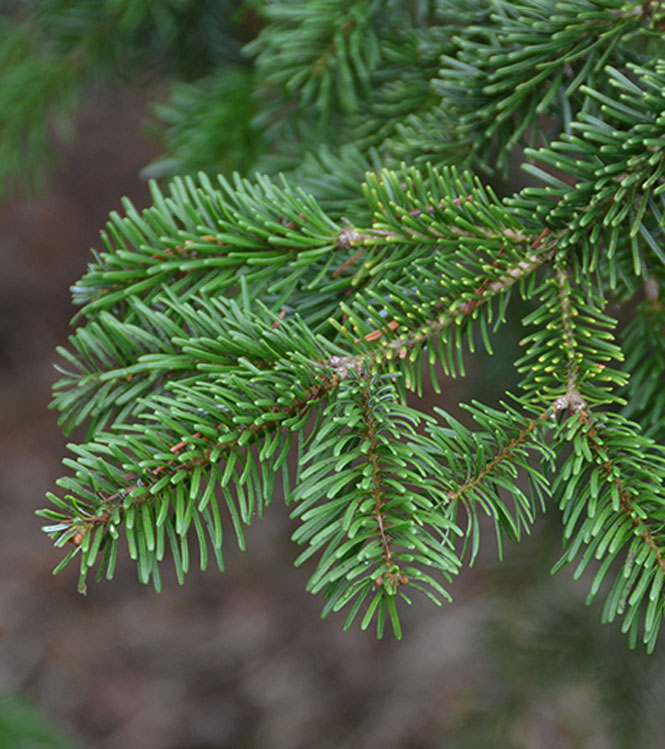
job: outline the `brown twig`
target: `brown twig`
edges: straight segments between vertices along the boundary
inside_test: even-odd
[[[369,445],[367,452],[367,459],[371,467],[371,474],[373,485],[370,493],[374,503],[372,514],[378,528],[384,565],[384,572],[375,579],[376,586],[388,585],[394,589],[409,582],[408,578],[397,568],[393,561],[393,554],[388,537],[389,529],[386,523],[384,507],[384,497],[387,493],[381,478],[381,469],[377,452],[378,445],[376,425],[369,401],[369,392],[365,391],[364,409],[366,429],[365,436]]]

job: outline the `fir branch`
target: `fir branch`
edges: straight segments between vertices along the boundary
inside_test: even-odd
[[[297,336],[293,323],[286,322],[277,330],[266,323],[271,316],[238,318],[238,325],[247,329],[251,320],[264,334],[253,344],[261,354],[274,361],[261,371],[242,355],[235,366],[220,374],[206,386],[171,381],[166,394],[154,393],[140,404],[139,423],[127,426],[117,434],[97,434],[95,442],[75,448],[82,458],[71,465],[76,475],[74,479],[64,479],[62,485],[78,494],[63,501],[51,496],[60,510],[47,516],[58,523],[58,537],[82,543],[96,525],[108,523],[114,513],[107,508],[124,512],[132,505],[154,500],[156,493],[170,481],[190,476],[203,466],[212,467],[237,449],[256,442],[265,435],[286,429],[302,429],[312,408],[338,386],[339,378],[317,361],[325,350],[306,329],[299,354],[286,355]],[[230,407],[245,403],[243,415],[234,414]],[[125,469],[139,460],[141,471]],[[254,398],[253,404],[245,400],[250,389]],[[161,429],[150,425],[151,420],[164,425]],[[100,486],[109,486],[110,491],[99,491]],[[241,348],[244,353],[251,355],[249,348]],[[122,518],[114,516],[116,525]],[[227,315],[227,326],[233,319]],[[280,352],[279,345],[288,347]]]
[[[619,552],[625,551],[624,561],[607,594],[602,619],[613,622],[617,615],[624,615],[623,631],[629,632],[631,647],[637,643],[640,617],[643,613],[644,641],[649,651],[653,650],[664,615],[665,601],[660,593],[665,574],[665,538],[662,533],[665,516],[665,459],[662,448],[640,434],[636,426],[613,414],[593,414],[584,407],[565,424],[566,440],[573,448],[572,454],[564,461],[553,488],[563,513],[567,550],[555,568],[559,569],[577,556],[583,544],[587,547],[575,572],[576,579],[584,572],[593,557],[602,561],[593,580],[587,602],[593,601]]]
[[[448,493],[448,501],[452,503],[461,499],[468,493],[472,493],[478,488],[482,486],[503,463],[512,459],[517,449],[523,446],[527,441],[531,441],[534,432],[542,426],[544,422],[556,415],[557,411],[567,407],[559,400],[550,407],[534,418],[530,419],[522,429],[504,446],[491,457],[476,474],[468,478],[456,488]]]
[[[403,440],[414,437],[420,416],[395,402],[395,388],[386,379],[361,375],[349,378],[340,385],[336,399],[326,408],[322,428],[315,434],[307,452],[301,458],[303,468],[293,498],[295,508],[292,515],[302,520],[302,525],[293,535],[293,539],[308,546],[295,563],[300,564],[320,552],[317,567],[307,587],[313,592],[323,591],[328,599],[322,615],[352,605],[344,626],[348,629],[366,598],[371,599],[361,625],[364,630],[376,615],[378,635],[382,634],[386,615],[390,618],[396,637],[402,636],[395,600],[397,596],[410,603],[403,590],[410,587],[420,590],[437,603],[449,595],[437,579],[441,575],[448,581],[461,565],[453,549],[454,539],[462,533],[453,520],[436,511],[436,503],[423,491],[422,479],[430,473],[432,464]],[[434,496],[444,498],[435,487]]]
[[[456,53],[442,57],[442,68],[431,86],[441,100],[429,113],[415,118],[400,128],[400,135],[391,145],[399,155],[417,153],[418,164],[434,158],[439,163],[468,163],[474,157],[486,170],[507,168],[509,151],[531,130],[532,142],[547,135],[538,115],[546,112],[556,118],[581,108],[581,100],[576,94],[582,83],[599,75],[624,38],[638,32],[648,34],[653,20],[647,5],[638,14],[624,7],[619,0],[609,3],[568,2],[552,15],[549,7],[536,0],[518,3],[497,3],[488,23],[468,25],[458,36]]]
[[[250,110],[266,150],[260,163],[298,167],[283,177],[175,179],[165,193],[152,184],[153,205],[142,213],[125,201],[125,216],[113,214],[87,273],[72,290],[84,321],[73,336],[54,401],[66,430],[87,424],[89,442],[72,446],[71,474],[57,481],[63,492],[42,515],[57,546],[70,549],[58,569],[78,557],[82,590],[90,568],[112,577],[122,531],[141,580],[160,586],[159,568],[169,549],[180,582],[190,566],[190,541],[197,543],[203,569],[211,547],[220,570],[224,568],[222,508],[244,548],[243,529],[274,497],[277,473],[299,525],[292,538],[304,547],[297,564],[317,558],[307,589],[325,596],[323,615],[346,608],[345,628],[362,612],[361,628],[375,622],[380,637],[388,621],[401,637],[398,605],[413,588],[439,602],[451,598],[446,588],[470,547],[470,562],[479,554],[481,513],[494,523],[501,556],[504,538],[519,540],[554,499],[561,509],[565,552],[558,567],[580,557],[576,577],[597,559],[589,600],[609,581],[603,619],[620,617],[633,645],[642,626],[646,649],[653,650],[665,612],[665,454],[625,414],[639,418],[651,436],[661,436],[663,358],[660,354],[665,212],[663,121],[662,12],[652,4],[571,0],[552,9],[539,0],[462,4],[446,0],[420,13],[387,0],[341,6],[339,0],[318,0],[305,10],[290,1],[265,5],[265,27],[250,48],[259,58],[243,77],[244,102],[194,97],[206,84],[187,84],[181,110],[173,111],[173,150],[183,132],[193,157],[214,141],[210,123],[220,116],[229,139]],[[446,376],[464,374],[464,352],[481,344],[493,355],[494,331],[513,313],[516,289],[529,309],[518,367],[524,378],[514,405],[469,405],[473,430],[439,410],[439,422],[406,406],[406,388],[422,393],[426,365],[435,391],[440,393],[438,363]],[[490,170],[504,165],[517,145],[534,161],[526,168],[543,183],[502,200],[475,176],[457,169],[470,160]],[[615,313],[628,320],[618,347],[608,306],[632,301],[644,286],[644,300]],[[223,94],[230,71],[217,71],[210,85]],[[193,123],[199,104],[207,122]]]
[[[289,3],[280,2],[265,6],[264,11],[271,22],[263,33],[246,47],[247,53],[257,56],[257,67],[267,82],[300,101],[300,106],[314,105],[319,114],[328,113],[332,105],[333,91],[343,112],[353,112],[356,108],[359,95],[368,89],[370,71],[377,67],[379,49],[376,24],[382,17],[380,13],[382,3],[341,2],[337,0],[317,0],[311,3],[305,16],[299,16]]]
[[[621,71],[608,67],[611,87],[619,92],[619,101],[612,100],[605,92],[586,87],[585,94],[599,102],[603,119],[583,112],[571,125],[569,133],[537,151],[527,150],[527,155],[545,165],[565,172],[574,182],[574,188],[532,163],[523,167],[544,182],[546,187],[527,188],[510,203],[519,217],[531,219],[535,216],[552,228],[569,228],[561,240],[560,248],[575,247],[572,257],[579,261],[583,273],[597,272],[607,275],[611,287],[615,288],[619,281],[633,293],[639,279],[655,261],[660,265],[665,258],[660,248],[665,207],[662,186],[665,170],[662,146],[665,100],[662,94],[665,78],[663,71],[628,65],[637,80],[631,80]]]
[[[580,419],[587,428],[586,436],[592,450],[596,457],[597,462],[601,463],[607,481],[615,485],[621,510],[630,517],[632,523],[653,553],[657,563],[665,573],[665,557],[663,547],[657,543],[642,515],[637,509],[633,500],[633,493],[627,488],[626,483],[616,465],[608,458],[603,446],[596,424],[587,410],[583,408],[580,411]]]
[[[528,533],[534,521],[538,503],[544,512],[550,491],[546,474],[553,467],[553,453],[547,445],[546,434],[562,405],[555,404],[531,418],[502,402],[502,411],[474,403],[466,408],[480,427],[480,431],[472,431],[441,410],[435,409],[448,425],[430,424],[427,428],[428,436],[417,440],[417,448],[425,450],[434,467],[430,481],[437,487],[442,498],[441,511],[455,521],[461,505],[466,510],[466,526],[464,546],[459,558],[464,558],[467,546],[471,541],[470,564],[474,563],[479,547],[479,532],[478,511],[484,511],[495,523],[499,553],[503,557],[503,538],[519,539],[523,528]],[[530,493],[525,493],[520,486],[519,475],[528,481]],[[532,455],[541,457],[542,473],[530,459]],[[502,495],[512,498],[514,507],[510,510]]]
[[[220,190],[216,190],[205,176],[201,175],[199,188],[191,179],[173,181],[169,197],[164,197],[155,183],[151,184],[154,206],[139,215],[130,202],[125,200],[126,218],[113,214],[103,237],[106,248],[89,267],[88,274],[73,288],[75,302],[85,305],[83,313],[89,316],[99,309],[111,307],[130,294],[140,294],[145,302],[159,303],[164,284],[168,284],[172,292],[184,293],[189,290],[220,293],[235,284],[240,270],[248,282],[272,276],[283,266],[290,265],[294,259],[297,273],[304,273],[303,267],[318,258],[323,259],[337,242],[336,234],[340,231],[319,208],[315,201],[303,195],[297,196],[289,188],[281,189],[264,178],[255,184],[237,179],[235,188],[220,176]]]
[[[521,385],[537,403],[560,398],[573,412],[590,404],[621,402],[621,397],[612,392],[612,386],[624,386],[627,379],[625,373],[607,365],[608,361],[623,361],[623,352],[613,342],[612,331],[617,323],[602,312],[603,301],[582,285],[574,287],[568,274],[562,265],[557,265],[555,278],[546,279],[540,290],[542,304],[523,320],[524,324],[540,325],[544,320],[548,320],[547,326],[523,338],[519,344],[528,347],[525,354],[517,363],[518,371],[528,373]]]
[[[434,302],[424,315],[425,319],[420,325],[416,326],[411,323],[411,331],[403,333],[403,323],[391,321],[377,330],[372,331],[359,338],[354,339],[356,343],[380,341],[380,349],[372,348],[363,353],[353,356],[335,356],[328,360],[327,364],[332,367],[343,377],[344,370],[353,370],[357,372],[369,364],[383,366],[396,360],[404,360],[415,350],[433,339],[439,337],[448,329],[472,318],[476,310],[487,304],[496,296],[503,294],[537,269],[552,259],[552,251],[547,247],[540,247],[539,252],[530,254],[512,266],[499,267],[494,275],[497,280],[487,280],[473,293],[466,292],[463,297],[451,299],[448,303],[441,301]],[[354,321],[358,321],[358,315],[345,306],[345,310]],[[541,236],[534,238],[534,248],[539,247]]]
[[[388,496],[388,492],[382,481],[377,435],[378,426],[371,407],[371,394],[368,387],[362,391],[365,430],[365,439],[367,443],[366,454],[371,470],[371,477],[373,485],[369,493],[374,501],[373,515],[379,531],[384,561],[385,572],[374,581],[378,585],[389,585],[395,589],[409,580],[399,572],[399,568],[393,570],[393,556],[387,535],[390,531],[384,510],[384,505]]]

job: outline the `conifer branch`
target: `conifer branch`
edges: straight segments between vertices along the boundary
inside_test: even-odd
[[[399,586],[408,582],[408,578],[401,574],[398,567],[394,565],[392,552],[389,540],[390,529],[384,509],[384,505],[389,497],[389,493],[383,483],[379,455],[377,451],[378,445],[377,426],[370,403],[371,396],[368,388],[363,390],[363,404],[365,427],[365,438],[367,442],[367,459],[371,468],[371,478],[373,486],[370,491],[374,504],[372,511],[379,532],[384,564],[384,572],[374,581],[378,585],[388,585],[392,589],[396,590]]]
[[[552,407],[547,409],[537,416],[528,421],[526,425],[514,436],[510,440],[507,444],[494,454],[488,462],[484,464],[480,471],[473,476],[468,478],[455,489],[449,492],[447,498],[449,502],[455,502],[463,498],[467,492],[472,492],[484,484],[486,479],[492,475],[495,469],[513,458],[516,449],[532,438],[535,431],[547,420],[553,417],[559,409],[565,408],[561,402],[555,402]]]
[[[664,547],[656,541],[642,515],[637,509],[632,498],[635,494],[627,489],[625,478],[622,478],[621,472],[608,456],[606,451],[603,447],[598,428],[591,415],[584,407],[579,410],[579,418],[587,428],[586,437],[597,461],[602,467],[606,481],[614,484],[621,509],[630,519],[644,541],[652,552],[657,563],[665,573],[665,562]]]
[[[240,428],[238,436],[225,440],[220,444],[200,449],[195,456],[181,455],[141,473],[131,472],[122,474],[122,479],[127,483],[111,495],[99,497],[99,507],[114,507],[122,511],[125,498],[129,497],[135,506],[151,501],[154,495],[152,491],[157,481],[163,477],[183,472],[190,474],[197,468],[215,462],[224,460],[231,451],[255,440],[268,431],[280,428],[279,423],[295,416],[303,417],[309,409],[338,385],[339,381],[336,377],[328,378],[320,374],[320,384],[307,392],[304,398],[280,409],[273,407],[269,410],[271,414],[280,417],[261,424],[249,424]],[[82,523],[76,516],[62,522],[62,531],[67,533],[75,529],[75,533],[69,540],[76,546],[80,545],[91,530],[97,525],[108,523],[112,516],[111,510],[106,510],[92,517],[86,517]],[[177,455],[187,446],[194,446],[197,442],[210,443],[210,439],[198,431],[189,437],[169,446],[166,450]],[[216,430],[228,429],[228,422],[217,424]]]
[[[504,538],[519,540],[554,501],[561,510],[564,553],[555,570],[579,557],[577,577],[596,559],[599,564],[588,595],[591,601],[608,580],[603,620],[621,617],[633,646],[641,626],[647,650],[653,650],[665,612],[665,455],[663,448],[665,349],[662,345],[665,208],[665,45],[658,32],[665,16],[658,4],[603,0],[568,0],[552,10],[540,1],[432,4],[420,13],[408,4],[315,0],[306,4],[279,2],[264,5],[263,28],[247,50],[256,57],[252,68],[216,71],[189,85],[167,108],[174,151],[156,170],[202,158],[203,168],[241,162],[254,177],[178,177],[163,191],[152,182],[152,205],[141,213],[125,200],[124,215],[112,214],[88,270],[72,291],[81,312],[52,401],[64,430],[88,429],[58,483],[64,495],[49,494],[45,531],[68,552],[57,570],[78,559],[82,591],[89,571],[112,578],[122,532],[141,581],[160,587],[160,565],[169,552],[180,583],[189,569],[192,540],[205,569],[210,549],[224,570],[222,514],[228,515],[242,549],[244,526],[263,514],[280,475],[285,499],[299,523],[292,540],[304,547],[296,563],[316,562],[307,589],[324,597],[323,615],[346,609],[345,628],[360,615],[360,626],[402,633],[397,605],[416,589],[437,603],[451,599],[447,587],[467,554],[473,563],[479,551],[482,513],[494,523],[500,555]],[[481,345],[493,356],[497,329],[513,315],[516,290],[525,308],[520,390],[508,405],[466,404],[474,428],[439,410],[433,419],[406,405],[406,389],[422,394],[426,370],[438,394],[440,376],[464,375],[465,355]],[[492,174],[505,168],[521,152],[538,183],[506,199],[462,167],[471,163]],[[606,312],[621,307],[621,347],[614,340],[617,321]],[[222,157],[221,143],[235,143],[249,131],[236,153]]]
[[[435,313],[421,327],[398,337],[387,340],[387,334],[399,330],[399,323],[392,321],[388,322],[385,327],[367,334],[362,338],[367,342],[381,341],[381,348],[373,349],[355,356],[333,356],[327,363],[343,377],[344,370],[349,369],[359,372],[367,364],[381,365],[392,361],[396,354],[399,359],[405,359],[411,350],[438,336],[448,328],[471,316],[474,311],[490,302],[492,298],[505,292],[537,269],[551,260],[554,251],[542,248],[538,254],[531,254],[511,267],[503,268],[497,279],[492,281],[488,279],[471,295],[467,295],[462,299],[455,299],[447,305],[443,302],[437,302],[433,306],[430,314]],[[534,241],[535,246],[540,246],[541,234]]]

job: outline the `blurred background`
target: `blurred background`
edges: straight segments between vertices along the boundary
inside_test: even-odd
[[[151,121],[151,102],[167,96],[161,82],[138,85],[121,80],[89,90],[72,116],[69,139],[49,131],[45,138],[57,162],[38,192],[6,194],[0,205],[0,695],[0,748],[89,747],[104,749],[305,749],[414,749],[436,747],[605,748],[662,746],[665,729],[663,656],[631,652],[616,627],[600,625],[600,604],[584,607],[585,581],[572,583],[572,569],[550,579],[549,572],[561,549],[557,508],[540,518],[532,538],[507,546],[504,563],[498,563],[493,542],[488,543],[475,567],[462,573],[452,587],[454,603],[440,609],[419,598],[404,615],[404,641],[376,641],[372,632],[341,632],[342,617],[319,618],[321,602],[304,591],[311,569],[292,567],[299,550],[288,540],[295,526],[278,500],[247,532],[247,552],[227,549],[227,573],[191,571],[183,588],[166,572],[163,594],[138,584],[132,563],[120,563],[114,581],[88,585],[87,597],[76,593],[76,569],[50,575],[62,555],[41,532],[34,511],[44,505],[44,494],[61,474],[66,442],[48,408],[56,345],[65,345],[73,312],[68,287],[82,275],[109,211],[120,209],[120,197],[128,195],[138,208],[147,205],[148,193],[141,171],[164,154],[164,145],[144,123]],[[470,360],[468,378],[448,383],[437,404],[452,411],[461,400],[497,398],[511,382],[510,362],[481,357]],[[507,327],[496,350],[513,353],[520,331]]]

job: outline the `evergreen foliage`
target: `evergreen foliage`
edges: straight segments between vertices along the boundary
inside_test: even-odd
[[[210,74],[218,66],[238,61],[244,33],[241,16],[234,15],[239,3],[233,0],[9,0],[4,2],[0,22],[0,195],[16,188],[35,187],[43,182],[45,164],[53,158],[55,132],[59,141],[70,139],[73,132],[73,116],[84,96],[102,82],[115,84],[130,81],[142,86],[159,74],[174,74],[189,78]]]
[[[53,402],[65,432],[87,427],[46,510],[47,531],[66,554],[58,569],[76,559],[83,591],[89,571],[112,578],[120,546],[126,543],[141,580],[160,587],[160,565],[169,555],[181,582],[194,556],[204,569],[211,553],[221,571],[227,526],[244,549],[243,529],[281,492],[299,523],[292,540],[305,547],[296,563],[316,563],[308,588],[325,598],[323,614],[344,610],[346,623],[401,633],[399,608],[419,591],[438,603],[449,600],[452,577],[478,554],[484,515],[494,524],[501,554],[505,539],[519,540],[545,511],[562,513],[563,554],[554,571],[574,561],[577,577],[592,569],[588,599],[603,598],[602,620],[620,620],[632,647],[640,640],[653,651],[665,611],[665,421],[663,318],[665,179],[665,11],[659,3],[615,0],[424,2],[314,0],[246,4],[262,18],[260,34],[245,48],[252,70],[226,67],[179,87],[165,110],[170,151],[155,169],[183,171],[164,189],[152,183],[153,206],[140,213],[127,201],[124,215],[112,214],[85,276],[72,289],[80,309]],[[430,417],[407,403],[407,393],[464,374],[465,356],[483,346],[492,355],[495,330],[526,307],[518,388],[494,405],[470,402],[465,424],[439,409]],[[533,184],[501,199],[491,188],[522,154]],[[95,3],[165,13],[187,11],[188,3]],[[245,176],[211,176],[243,162]]]

